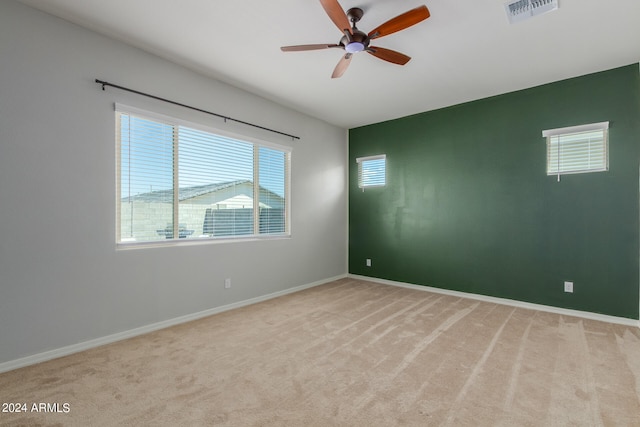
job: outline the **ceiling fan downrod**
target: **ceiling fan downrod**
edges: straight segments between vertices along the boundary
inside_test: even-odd
[[[356,24],[362,17],[364,13],[362,9],[357,7],[349,9],[346,13],[352,25],[352,32],[345,31],[345,36],[341,39],[340,44],[344,45],[345,51],[349,53],[357,53],[366,50],[369,44],[369,38],[367,34],[357,29]]]

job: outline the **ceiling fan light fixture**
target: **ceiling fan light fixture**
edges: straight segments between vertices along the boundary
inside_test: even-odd
[[[349,53],[355,53],[363,51],[365,49],[365,45],[363,43],[359,42],[351,42],[345,46],[345,51]]]

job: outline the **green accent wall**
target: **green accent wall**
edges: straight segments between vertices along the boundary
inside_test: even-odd
[[[632,65],[350,130],[349,135],[349,272],[353,274],[635,319],[639,318],[639,217],[640,69],[637,63]],[[562,176],[560,183],[555,176],[546,176],[546,142],[542,135],[543,130],[605,121],[609,121],[609,171]],[[387,186],[363,191],[357,187],[356,157],[387,154]],[[574,281],[574,293],[564,293],[564,281]],[[366,258],[372,259],[372,267],[366,267]]]

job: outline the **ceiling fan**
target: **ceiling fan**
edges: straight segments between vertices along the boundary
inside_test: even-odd
[[[284,46],[280,48],[283,52],[317,50],[335,48],[339,48],[346,51],[345,55],[339,61],[332,74],[332,78],[341,77],[349,66],[352,56],[356,53],[364,51],[380,59],[399,65],[404,65],[412,58],[397,51],[369,45],[370,41],[405,29],[426,19],[431,15],[428,8],[424,5],[415,8],[393,18],[378,26],[367,34],[356,28],[356,24],[362,17],[364,13],[361,8],[351,8],[345,13],[337,0],[319,0],[322,6],[329,17],[344,35],[337,44],[319,44]]]

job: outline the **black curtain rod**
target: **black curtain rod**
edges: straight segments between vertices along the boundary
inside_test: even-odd
[[[125,87],[97,79],[94,81],[102,86],[102,90],[105,91],[105,85],[133,93],[151,98],[172,104],[221,118],[226,121],[228,120],[264,130],[289,137],[293,139],[300,139],[300,137],[275,130],[251,123],[215,113],[195,107],[184,104],[164,98]]]

